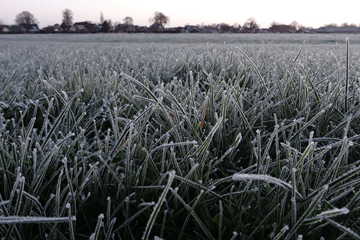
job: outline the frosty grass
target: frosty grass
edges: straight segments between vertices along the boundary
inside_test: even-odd
[[[329,37],[309,35],[310,43],[300,41],[292,35],[285,35],[283,45],[279,36],[246,35],[239,40],[239,35],[196,36],[150,35],[148,40],[142,35],[107,35],[52,35],[48,36],[24,35],[23,40],[15,40],[13,35],[0,37],[0,239],[81,239],[360,239],[360,155],[359,151],[360,125],[359,64],[360,46],[356,37],[355,44],[346,45],[344,34],[331,41],[324,41]],[[252,36],[256,44],[249,44]]]

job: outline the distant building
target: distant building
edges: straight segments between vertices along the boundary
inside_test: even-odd
[[[40,30],[37,24],[20,24],[20,26],[24,27],[26,30],[26,32],[31,33],[36,33],[40,32]]]
[[[186,29],[189,33],[192,29],[198,28],[194,25],[185,25],[185,31]]]
[[[360,33],[360,28],[356,27],[320,27],[322,28],[315,29],[315,33]]]
[[[23,26],[19,25],[14,25],[10,26],[10,32],[13,33],[26,33],[27,31]]]
[[[10,31],[10,27],[6,25],[0,25],[0,33],[9,33]]]
[[[261,31],[260,29],[256,27],[250,28],[242,27],[240,31],[240,33],[260,33]]]
[[[309,28],[306,28],[302,27],[304,28],[300,28],[295,32],[298,33],[314,33],[314,30]]]
[[[74,25],[70,27],[69,32],[72,33],[86,33],[88,32],[86,28],[84,27],[86,26],[80,25]]]
[[[261,28],[260,31],[260,33],[271,33],[271,30],[267,28]]]
[[[139,26],[135,25],[135,32],[140,33],[150,33],[150,28],[146,26]]]
[[[42,31],[46,33],[59,33],[63,32],[63,30],[60,26],[59,24],[56,24],[52,26],[48,26],[44,28],[43,29]]]
[[[280,24],[282,25],[274,25],[268,29],[273,33],[294,33],[296,32],[296,28],[292,26],[288,25]]]
[[[96,24],[93,24],[89,22],[84,21],[86,22],[78,22],[74,23],[73,27],[75,27],[76,31],[76,32],[81,33],[93,33],[98,32],[98,29]],[[70,28],[73,32],[74,28],[72,30],[70,27],[69,32],[70,30]]]
[[[196,28],[194,28],[190,30],[189,33],[200,33],[200,29]]]
[[[180,27],[173,27],[171,28],[166,28],[165,31],[167,33],[180,33],[182,28]]]
[[[185,28],[186,31],[184,32],[191,33],[206,33],[206,29],[202,28],[199,26],[190,25],[186,25]],[[179,31],[182,32],[184,31]]]

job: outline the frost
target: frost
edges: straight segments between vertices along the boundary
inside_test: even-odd
[[[23,223],[21,224],[30,223],[51,223],[66,222],[70,221],[68,217],[35,217],[25,216],[27,217],[14,216],[4,217],[0,216],[0,224],[16,224]],[[71,219],[72,221],[76,221],[76,217],[74,215]]]
[[[279,179],[272,177],[268,175],[252,174],[235,174],[232,176],[232,180],[236,181],[249,180],[259,180],[264,181],[268,183],[272,183],[280,186],[286,189],[292,190],[292,186],[290,184],[283,181]],[[296,191],[296,194],[301,198],[303,197]]]
[[[155,205],[155,202],[153,201],[151,202],[147,202],[141,203],[137,206],[142,207],[151,206]]]

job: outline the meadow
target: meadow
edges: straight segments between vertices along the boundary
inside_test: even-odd
[[[248,34],[196,35],[95,34],[91,35],[0,35],[0,239],[283,239],[360,239],[360,154],[359,150],[360,126],[360,66],[360,35],[302,35]],[[345,37],[350,38],[350,46],[346,42]]]

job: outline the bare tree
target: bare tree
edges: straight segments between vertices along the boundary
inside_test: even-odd
[[[100,12],[100,23],[103,24],[104,22],[104,17],[102,12]]]
[[[324,26],[325,27],[337,27],[339,26],[335,23],[331,23]]]
[[[112,20],[110,19],[105,20],[107,21],[107,23],[109,26],[111,28],[113,24],[112,25]]]
[[[298,22],[295,20],[291,22],[290,25],[291,26],[295,28],[295,29],[299,29],[299,25],[300,26]]]
[[[275,25],[279,25],[279,22],[277,22],[274,20],[273,20],[270,25],[269,27],[271,27]]]
[[[62,25],[66,26],[68,29],[73,23],[73,14],[71,10],[67,9],[66,9],[62,11],[63,19],[63,23]]]
[[[224,23],[222,23],[221,22],[220,27],[221,32],[229,32],[231,28],[228,24]]]
[[[156,12],[158,11],[154,12],[154,17],[149,20],[151,22],[154,24],[159,25],[163,27],[170,22],[170,18],[162,13],[163,12]]]
[[[5,23],[1,18],[0,21],[0,25],[5,25]]]
[[[236,28],[241,28],[241,25],[240,24],[236,22],[236,23],[233,24],[233,27]]]
[[[128,16],[123,19],[124,23],[124,27],[123,29],[128,32],[130,32],[134,31],[133,18]]]
[[[18,24],[27,24],[25,25],[37,24],[38,22],[34,15],[27,11],[24,11],[17,15],[16,16],[15,22]]]
[[[128,16],[123,19],[124,23],[124,25],[129,26],[133,25],[133,18]]]
[[[357,25],[353,23],[350,24],[346,22],[344,23],[343,24],[342,22],[341,27],[357,27]]]
[[[252,29],[259,28],[259,26],[256,22],[255,18],[251,17],[247,19],[244,24],[243,27],[246,28]]]

